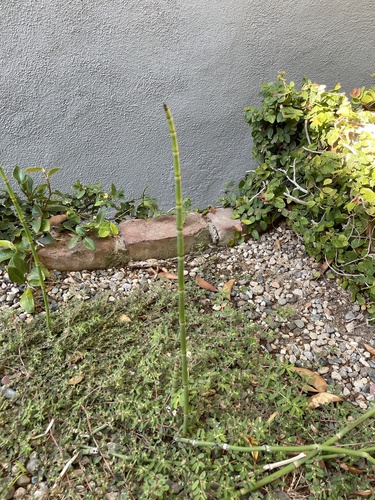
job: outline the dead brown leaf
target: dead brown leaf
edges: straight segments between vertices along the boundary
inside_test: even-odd
[[[364,474],[366,471],[340,461],[339,462],[340,468],[353,474]]]
[[[235,279],[230,279],[230,280],[226,282],[223,286],[222,291],[223,294],[226,299],[231,300],[231,292],[234,285],[236,281]]]
[[[171,273],[167,271],[161,271],[163,272],[159,272],[158,275],[160,277],[164,277],[171,280],[178,280],[178,275]]]
[[[333,259],[328,259],[327,261],[322,264],[320,272],[323,275],[325,273],[333,261]]]
[[[335,395],[325,392],[321,392],[317,394],[316,394],[310,398],[310,402],[308,406],[311,409],[316,408],[322,405],[328,404],[334,402],[341,402],[344,400],[343,399]]]
[[[119,321],[122,322],[131,322],[131,320],[129,316],[125,314],[121,314],[119,317]]]
[[[272,413],[268,419],[267,418],[267,423],[269,424],[278,416],[279,412],[277,411],[273,413]]]
[[[277,250],[280,251],[282,250],[281,244],[279,239],[276,239],[275,243],[276,243]]]
[[[250,447],[258,446],[258,442],[257,441],[254,437],[247,435],[246,434],[244,438]],[[255,451],[250,453],[252,454],[254,461],[254,463],[256,463],[259,455],[259,451]]]
[[[310,427],[312,431],[316,434],[320,434],[319,429],[312,424],[311,423]]]
[[[61,224],[66,221],[67,217],[67,215],[65,214],[58,214],[60,215],[51,216],[49,219],[50,226],[57,226]]]
[[[195,280],[199,287],[208,291],[217,292],[218,292],[218,289],[208,282],[202,278],[198,276],[196,276]]]
[[[372,355],[375,356],[375,348],[368,344],[363,344],[364,348]]]
[[[80,383],[83,380],[84,376],[82,375],[78,375],[68,380],[68,384],[72,385],[76,385]]]
[[[318,374],[310,370],[305,368],[293,367],[293,371],[297,372],[301,377],[309,386],[303,389],[313,392],[317,392],[321,393],[325,392],[327,386],[327,382]]]
[[[349,498],[354,498],[358,496],[364,497],[368,497],[375,493],[375,489],[370,489],[372,490],[361,490],[352,492],[349,496]]]

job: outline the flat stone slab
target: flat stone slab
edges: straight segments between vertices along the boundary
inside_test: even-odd
[[[231,208],[216,208],[214,212],[209,212],[206,216],[209,223],[209,229],[211,238],[213,243],[218,245],[223,246],[227,245],[229,241],[233,238],[235,230],[241,232],[241,224],[239,220],[232,219],[233,213]]]
[[[125,221],[118,224],[131,260],[164,259],[175,257],[177,256],[177,241],[176,220],[175,216],[162,216],[149,220],[138,219]],[[183,229],[185,254],[187,254],[199,245],[205,246],[211,243],[208,224],[199,213],[191,213],[186,217]]]
[[[130,259],[129,254],[120,235],[117,237],[102,238],[91,236],[95,244],[95,250],[89,250],[83,245],[82,241],[78,242],[76,246],[71,249],[68,248],[68,244],[71,238],[68,234],[61,233],[55,238],[58,238],[56,242],[47,245],[38,251],[39,258],[47,269],[62,271],[74,271],[104,269],[126,266]]]

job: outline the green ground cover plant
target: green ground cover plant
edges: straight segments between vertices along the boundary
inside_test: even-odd
[[[222,311],[213,311],[209,304],[201,307],[212,296],[191,282],[186,282],[186,324],[190,381],[189,435],[197,439],[196,446],[174,439],[180,433],[183,420],[182,387],[171,397],[174,374],[174,361],[181,351],[176,336],[179,323],[177,285],[168,281],[137,289],[126,301],[111,303],[105,296],[90,303],[84,302],[67,305],[59,312],[53,312],[51,333],[45,329],[45,320],[39,315],[29,325],[15,321],[11,312],[1,316],[0,341],[0,377],[9,376],[15,396],[9,399],[0,397],[1,462],[11,465],[0,473],[15,480],[18,474],[9,472],[10,466],[18,464],[20,472],[31,452],[35,451],[41,461],[38,480],[46,479],[55,498],[104,498],[104,494],[114,489],[131,499],[176,498],[224,499],[243,498],[278,498],[279,490],[291,487],[296,473],[291,471],[271,484],[265,484],[258,492],[244,493],[261,478],[269,478],[277,469],[263,470],[264,466],[292,457],[301,452],[284,452],[290,446],[307,447],[311,443],[322,444],[342,427],[365,415],[348,401],[308,410],[309,399],[303,388],[304,384],[288,364],[283,364],[272,358],[262,347],[262,332],[224,298]],[[363,450],[374,456],[373,419],[367,419],[340,440],[334,436],[336,453],[319,451],[317,461],[308,461],[299,478],[296,492],[311,498],[328,499],[347,498],[350,493],[373,489],[374,474],[371,465],[364,457],[342,454],[342,449]],[[201,448],[200,441],[219,444]],[[264,451],[267,446],[281,448],[272,452]],[[241,451],[250,446],[255,447],[253,453]],[[85,493],[79,495],[78,485],[84,485]],[[218,445],[230,442],[232,449]],[[1,497],[9,482],[3,482]],[[84,479],[90,476],[90,489]]]
[[[32,167],[25,169],[16,166],[13,171],[13,177],[17,184],[18,192],[14,191],[4,170],[1,166],[0,173],[6,189],[0,192],[0,263],[5,263],[10,280],[26,287],[21,299],[21,307],[31,314],[35,308],[33,290],[35,286],[42,288],[44,294],[44,279],[48,274],[48,270],[41,265],[37,256],[38,247],[55,242],[55,235],[62,231],[68,231],[72,236],[68,247],[72,248],[80,241],[90,250],[95,250],[95,244],[91,236],[94,235],[103,238],[119,234],[116,223],[128,218],[146,218],[152,216],[157,210],[156,200],[143,193],[139,199],[126,199],[123,189],[117,189],[113,183],[107,193],[99,182],[85,186],[78,180],[72,186],[71,193],[64,193],[52,188],[51,177],[61,169],[55,168],[48,171],[41,167]],[[42,177],[42,183],[36,183],[32,176],[39,173]],[[49,318],[48,305],[45,299],[45,310]],[[107,216],[107,210],[111,210],[111,217]]]
[[[232,206],[236,218],[240,219],[245,228],[243,233],[237,233],[232,243],[241,242],[248,234],[257,239],[260,230],[265,230],[280,217],[284,217],[293,230],[302,236],[307,252],[323,262],[341,279],[342,285],[350,291],[353,300],[358,300],[373,316],[375,312],[375,232],[375,148],[374,115],[371,111],[373,89],[356,89],[352,102],[341,92],[339,83],[332,91],[305,79],[300,90],[281,73],[276,83],[263,84],[261,92],[262,102],[259,108],[252,107],[245,110],[245,118],[252,129],[254,158],[260,165],[252,172],[248,173],[235,190],[231,186],[222,202],[224,206]]]

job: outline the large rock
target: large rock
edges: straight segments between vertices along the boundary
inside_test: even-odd
[[[175,216],[162,216],[149,220],[143,220],[139,219],[124,221],[119,226],[131,259],[134,260],[146,260],[151,258],[160,259],[165,259],[177,256],[177,241],[176,220]],[[211,243],[207,222],[197,213],[191,213],[186,218],[183,229],[185,253],[189,253],[196,247],[200,245],[206,246]]]
[[[72,271],[89,270],[104,269],[124,266],[129,262],[130,258],[120,234],[116,237],[101,238],[92,236],[94,242],[96,247],[94,251],[87,249],[80,240],[73,249],[68,249],[68,244],[71,238],[68,234],[61,233],[55,238],[58,238],[56,242],[47,245],[39,250],[38,254],[41,261],[47,268],[60,271]]]
[[[223,246],[227,245],[229,241],[233,238],[235,230],[241,232],[241,224],[239,220],[234,220],[232,217],[233,213],[231,208],[217,208],[213,211],[208,213],[206,217],[209,222],[209,229],[211,237],[213,243],[218,245]]]

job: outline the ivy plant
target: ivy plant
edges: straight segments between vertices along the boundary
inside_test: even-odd
[[[73,184],[70,194],[52,189],[51,177],[60,170],[55,168],[48,171],[41,167],[21,168],[16,166],[13,171],[13,177],[17,184],[18,190],[10,195],[9,188],[0,192],[0,262],[5,264],[10,280],[20,285],[27,284],[27,300],[22,300],[21,305],[27,312],[34,312],[34,300],[31,292],[36,283],[40,284],[40,276],[36,274],[37,268],[33,265],[32,249],[54,242],[56,232],[67,231],[72,235],[69,245],[72,249],[80,240],[89,250],[95,250],[93,235],[103,238],[118,235],[117,222],[129,217],[144,218],[152,216],[157,210],[157,201],[143,192],[141,198],[127,199],[123,189],[118,189],[113,183],[107,193],[99,182],[85,186],[78,180]],[[38,183],[33,179],[35,174],[42,175],[42,182]],[[48,270],[42,268],[44,279],[48,274]],[[111,216],[107,218],[107,210],[111,210]],[[25,224],[30,236],[26,235]],[[18,216],[22,212],[23,220]],[[16,208],[16,203],[20,211],[19,213]]]
[[[325,86],[316,84],[305,78],[299,91],[293,82],[287,82],[284,73],[280,73],[276,83],[263,84],[261,92],[262,102],[260,108],[250,107],[245,109],[245,119],[252,129],[253,145],[253,155],[259,166],[244,177],[236,188],[229,187],[222,205],[233,207],[234,217],[241,220],[243,231],[237,232],[231,244],[242,241],[249,235],[258,239],[260,230],[265,230],[280,217],[284,217],[295,232],[302,236],[307,252],[319,261],[324,261],[340,278],[344,287],[350,291],[353,300],[357,300],[375,314],[375,168],[375,134],[371,131],[375,120],[374,114],[368,110],[368,106],[358,106],[358,96],[351,101],[340,90],[340,83],[328,92]],[[368,95],[362,90],[361,95]]]

